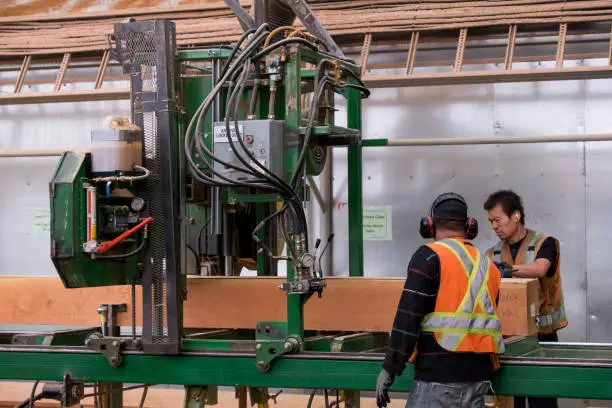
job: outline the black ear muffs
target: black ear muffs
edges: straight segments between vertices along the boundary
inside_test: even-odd
[[[467,208],[467,204],[463,198],[463,197],[455,193],[444,193],[437,197],[434,201],[430,209],[430,215],[421,219],[419,227],[419,232],[422,238],[427,239],[432,239],[435,235],[435,224],[433,216],[433,210],[444,201],[451,200],[456,200],[462,202]],[[467,217],[465,229],[465,237],[470,240],[472,240],[478,235],[478,224],[477,220],[471,217]]]

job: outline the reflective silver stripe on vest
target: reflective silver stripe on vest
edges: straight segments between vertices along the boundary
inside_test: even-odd
[[[539,328],[543,328],[556,327],[562,322],[566,320],[566,316],[565,311],[563,303],[560,308],[546,314],[538,315],[537,318],[537,324]]]
[[[442,317],[434,315],[428,318],[426,323],[421,329],[427,331],[432,328],[457,329],[461,329],[469,331],[472,330],[500,330],[500,321],[494,318],[474,316],[475,317]]]

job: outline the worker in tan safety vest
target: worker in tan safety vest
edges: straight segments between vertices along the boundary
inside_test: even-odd
[[[377,407],[386,407],[390,401],[389,390],[397,376],[401,375],[408,361],[414,363],[415,379],[406,407],[418,408],[441,407],[484,407],[485,397],[490,388],[491,375],[499,366],[497,355],[503,353],[504,346],[497,306],[501,278],[499,269],[469,241],[477,235],[477,222],[468,215],[467,203],[459,194],[447,193],[438,197],[432,204],[429,215],[421,220],[420,233],[425,239],[433,238],[434,242],[422,246],[413,254],[407,269],[407,276],[394,321],[389,347],[377,383]]]
[[[568,322],[566,317],[563,298],[560,266],[559,245],[558,241],[554,238],[525,227],[525,213],[521,198],[514,191],[503,190],[494,193],[485,201],[484,208],[488,213],[489,221],[500,241],[487,251],[487,256],[495,262],[509,264],[510,268],[501,268],[509,270],[511,277],[526,278],[537,278],[539,282],[539,290],[540,304],[537,319],[539,331],[539,341],[546,342],[558,342],[557,331],[567,326]],[[557,400],[553,398],[528,398],[529,408],[557,408]],[[524,397],[515,397],[515,408],[526,407]]]

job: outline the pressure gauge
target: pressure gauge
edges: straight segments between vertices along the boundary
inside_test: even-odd
[[[132,199],[130,206],[133,211],[138,212],[142,211],[145,205],[145,200],[139,197],[136,197]]]
[[[315,261],[315,258],[312,254],[308,253],[304,253],[300,258],[300,263],[305,267],[310,268],[314,265]]]

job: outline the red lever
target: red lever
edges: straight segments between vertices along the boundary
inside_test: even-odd
[[[100,244],[98,248],[98,254],[102,254],[108,251],[125,239],[142,228],[154,219],[150,217],[144,220],[129,230],[123,233],[114,239]]]

